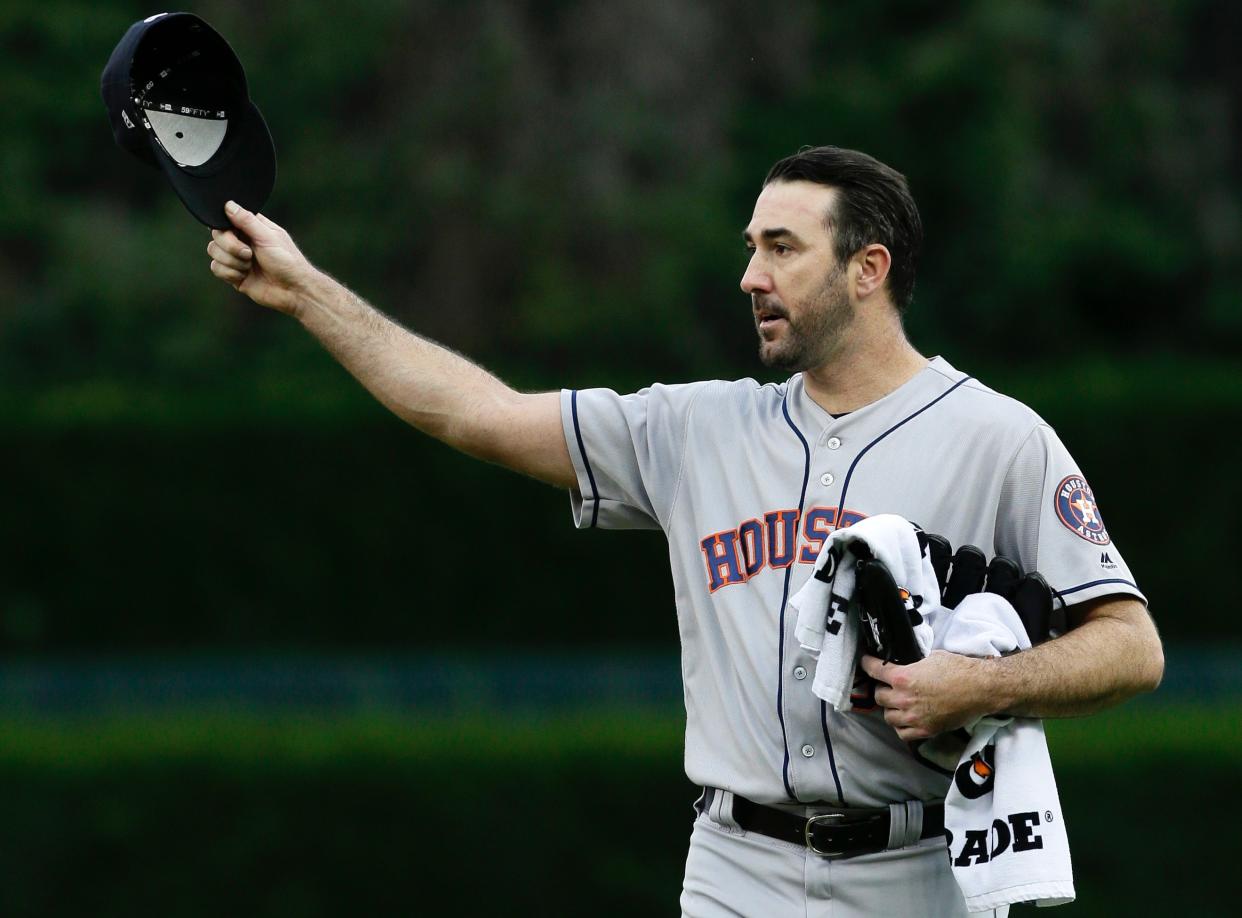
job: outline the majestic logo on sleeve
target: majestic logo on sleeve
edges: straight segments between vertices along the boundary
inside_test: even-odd
[[[1057,488],[1054,499],[1056,511],[1059,519],[1065,527],[1083,539],[1097,545],[1108,545],[1111,540],[1106,530],[1093,494],[1085,479],[1077,475],[1072,475],[1064,479]]]

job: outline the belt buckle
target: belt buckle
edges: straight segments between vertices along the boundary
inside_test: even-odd
[[[838,857],[847,853],[846,848],[838,851],[820,849],[813,843],[813,827],[820,822],[839,821],[834,824],[845,824],[847,818],[845,814],[839,813],[827,813],[814,816],[808,818],[804,828],[804,836],[807,848],[817,855],[825,857]]]

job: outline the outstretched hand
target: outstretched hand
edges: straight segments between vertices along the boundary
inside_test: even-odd
[[[884,718],[904,741],[917,741],[958,728],[989,712],[995,704],[987,685],[987,660],[936,650],[920,661],[907,665],[888,663],[873,656],[863,655],[860,662],[864,671],[877,682],[874,699],[884,710]]]
[[[229,201],[224,211],[236,229],[224,230],[213,229],[207,251],[212,259],[210,267],[211,272],[259,304],[290,315],[296,315],[307,288],[317,271],[303,255],[285,230],[262,214],[252,213]]]

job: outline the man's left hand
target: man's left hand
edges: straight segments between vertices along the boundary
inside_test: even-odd
[[[987,682],[989,661],[938,650],[920,661],[907,665],[889,663],[873,656],[863,655],[860,662],[863,670],[877,682],[875,700],[885,711],[885,719],[904,741],[918,741],[960,727],[989,712],[993,704]]]

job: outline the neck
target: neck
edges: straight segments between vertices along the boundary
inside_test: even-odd
[[[856,410],[874,402],[900,387],[928,365],[929,361],[915,349],[906,338],[899,319],[894,314],[883,328],[869,329],[855,326],[838,353],[821,366],[803,372],[805,390],[812,400],[829,413],[836,415]]]

